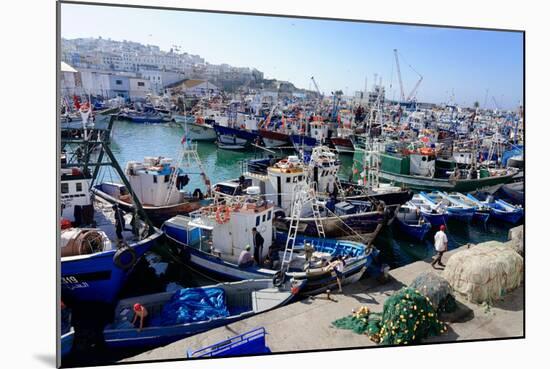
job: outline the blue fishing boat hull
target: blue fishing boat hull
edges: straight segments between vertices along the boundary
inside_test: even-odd
[[[254,315],[255,313],[251,312],[240,316],[231,317],[221,320],[213,320],[209,322],[200,322],[204,324],[187,326],[178,326],[156,327],[148,328],[146,333],[139,332],[137,329],[113,330],[106,330],[104,333],[105,342],[108,347],[114,349],[141,348],[147,348],[156,347],[168,344],[184,338],[241,320]]]
[[[491,213],[491,215],[494,219],[512,224],[516,224],[520,222],[523,218],[524,214],[524,210],[521,208],[516,208],[512,210],[505,209],[504,207],[499,205],[497,199],[497,203],[489,204]]]
[[[218,124],[214,124],[213,127],[215,131],[217,138],[218,142],[218,146],[222,148],[235,149],[242,149],[250,146],[254,143],[260,141],[261,139],[260,135],[256,132],[249,131],[231,127],[222,126]]]
[[[426,222],[430,223],[432,227],[436,227],[437,228],[441,226],[442,225],[446,225],[446,224],[448,220],[448,214],[446,213],[441,214],[437,213],[432,213],[421,210],[421,215],[426,221]]]
[[[88,301],[111,303],[115,301],[119,292],[123,286],[131,269],[127,270],[123,270],[115,265],[113,260],[116,250],[110,250],[86,256],[62,258],[61,265],[61,276],[62,300],[68,302],[79,301],[77,302]],[[157,237],[151,237],[131,247],[133,248],[138,259],[154,245]]]
[[[403,233],[407,237],[414,239],[418,241],[423,241],[431,229],[432,225],[428,222],[421,224],[409,224],[403,221],[397,216],[394,223],[399,231]]]
[[[168,344],[183,338],[233,323],[240,320],[283,306],[294,300],[297,294],[302,289],[304,282],[287,281],[279,288],[275,287],[270,279],[263,279],[235,282],[237,290],[242,291],[230,296],[227,291],[222,296],[224,306],[220,306],[213,295],[204,294],[194,299],[183,299],[184,303],[179,305],[171,299],[156,302],[150,298],[167,294],[173,296],[173,293],[162,293],[151,295],[139,296],[122,300],[115,310],[115,320],[113,324],[107,326],[103,332],[104,340],[107,346],[114,349],[131,348],[150,348]],[[124,312],[132,309],[132,305],[137,302],[145,306],[149,304],[150,318],[142,330],[138,330],[131,322],[133,313]],[[254,296],[254,293],[268,290],[272,297]],[[211,287],[219,290],[222,283]],[[182,314],[189,314],[187,318],[179,319]],[[202,290],[209,287],[192,288],[192,290]],[[126,321],[119,320],[124,313]],[[176,309],[171,312],[165,307]],[[196,308],[203,311],[196,313]],[[163,317],[165,313],[169,314]]]
[[[469,223],[473,220],[475,212],[475,208],[456,208],[448,207],[447,211],[449,215],[449,219],[458,221],[463,222]]]

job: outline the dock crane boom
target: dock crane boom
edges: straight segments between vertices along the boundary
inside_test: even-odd
[[[420,77],[413,89],[410,93],[408,97],[407,96],[407,101],[410,101],[414,96],[419,86],[423,79],[423,76],[420,75]]]
[[[394,53],[396,65],[398,79],[400,87],[400,91],[401,101],[405,101],[405,98],[403,85],[400,68],[399,62],[397,49],[394,49]]]
[[[317,92],[321,98],[321,99],[323,98],[323,94],[321,93],[320,89],[313,76],[312,75],[311,79]]]
[[[398,50],[394,48],[394,53],[396,64],[397,73],[400,86],[401,97],[401,101],[406,102],[404,101],[409,102],[414,97],[419,86],[423,80],[423,76],[417,71],[409,64],[408,66],[419,76],[419,79],[409,94],[405,99],[404,89],[402,79],[398,55]]]

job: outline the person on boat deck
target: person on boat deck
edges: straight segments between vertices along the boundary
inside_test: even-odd
[[[263,249],[264,239],[260,233],[259,233],[255,227],[253,228],[252,229],[253,238],[254,252],[254,259],[257,265],[261,265],[262,249]]]
[[[137,319],[139,318],[140,321],[138,331],[142,331],[140,330],[143,329],[144,323],[145,320],[148,315],[148,312],[144,305],[137,303],[133,305],[134,317],[134,318],[131,325],[135,325]]]
[[[441,261],[443,254],[447,251],[448,247],[448,241],[447,237],[445,233],[446,228],[445,225],[441,225],[439,231],[435,234],[434,239],[434,246],[438,256],[434,259],[431,264],[434,268],[436,263],[440,266],[445,267],[445,266]]]
[[[121,241],[123,240],[123,236],[122,232],[125,226],[125,221],[122,213],[119,208],[117,204],[113,205],[113,206],[115,221],[115,225],[116,235],[118,240]]]
[[[240,256],[239,254],[238,264],[239,268],[244,268],[252,266],[254,264],[254,260],[250,252],[250,246],[246,245],[244,250],[242,250]]]

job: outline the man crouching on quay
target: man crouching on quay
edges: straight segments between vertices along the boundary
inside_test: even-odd
[[[437,255],[435,259],[434,259],[431,264],[434,268],[436,263],[440,266],[445,267],[445,265],[441,262],[443,254],[448,250],[448,241],[447,237],[445,233],[446,228],[445,225],[441,225],[439,231],[435,234],[434,239],[434,244]]]

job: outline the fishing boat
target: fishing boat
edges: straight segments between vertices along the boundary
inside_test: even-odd
[[[212,124],[200,118],[198,118],[192,122],[187,122],[183,125],[186,131],[189,139],[195,141],[199,141],[214,142],[217,137],[216,132]]]
[[[463,194],[459,193],[449,193],[451,194],[444,193],[444,197],[445,196],[459,203],[461,203],[469,207],[474,207],[475,209],[473,220],[474,221],[482,224],[486,224],[489,219],[490,215],[490,209],[486,206],[470,199],[469,197]]]
[[[337,172],[341,163],[327,147],[315,147],[309,157],[308,164],[304,164],[297,156],[290,156],[278,160],[273,158],[263,162],[254,161],[250,163],[247,171],[243,173],[242,178],[231,181],[220,182],[214,185],[214,192],[221,196],[228,197],[243,195],[249,190],[253,193],[262,194],[270,201],[277,206],[274,224],[278,230],[287,230],[290,220],[290,212],[292,204],[292,198],[297,185],[305,183],[315,183],[314,191],[320,202],[319,219],[325,229],[326,237],[340,238],[351,237],[356,240],[360,234],[359,239],[365,242],[374,238],[384,223],[390,219],[391,213],[382,202],[371,199],[356,199],[338,198],[338,183]],[[300,218],[300,234],[317,237],[316,217],[312,214],[312,210],[309,206],[304,208]]]
[[[333,145],[338,153],[343,154],[352,154],[355,152],[355,148],[353,140],[349,137],[335,137],[331,138],[331,140],[332,145]]]
[[[337,136],[330,139],[331,143],[339,154],[353,154],[355,151],[355,147],[353,139],[353,130],[349,127],[338,127],[337,130]]]
[[[208,200],[204,198],[205,194],[198,188],[191,192],[185,190],[190,179],[187,173],[191,166],[196,166],[202,174],[203,179],[207,182],[200,160],[196,151],[196,144],[192,144],[187,141],[183,144],[179,162],[175,163],[174,159],[159,157],[145,157],[144,162],[128,161],[124,173],[142,204],[144,210],[155,225],[160,226],[166,220],[178,214],[187,214],[208,204]],[[103,182],[93,187],[92,192],[111,203],[116,204],[126,212],[132,212],[134,208],[134,203],[127,187],[123,183]],[[187,168],[181,168],[184,163]]]
[[[418,241],[423,241],[430,230],[431,230],[432,226],[429,222],[428,223],[414,204],[405,204],[399,208],[396,214],[394,223],[399,231],[406,236]]]
[[[505,198],[514,204],[520,205],[524,205],[525,198],[524,189],[524,181],[521,182],[511,183],[501,186],[497,192],[498,195]]]
[[[140,111],[131,110],[125,109],[127,110],[121,111],[118,115],[118,120],[125,120],[129,121],[133,123],[144,124],[154,124],[165,123],[170,121],[170,119],[155,111],[139,112]]]
[[[61,276],[62,298],[67,303],[75,301],[97,301],[110,303],[115,300],[129,273],[139,258],[154,245],[162,233],[139,220],[133,219],[131,214],[123,215],[115,210],[112,205],[105,202],[91,200],[89,186],[91,176],[76,168],[63,168],[61,172],[61,202],[62,206],[61,221]],[[116,234],[117,222],[115,215],[123,217],[126,224],[134,223],[134,231],[125,228],[121,231],[122,239]]]
[[[274,148],[284,146],[291,146],[292,144],[291,138],[289,134],[283,132],[265,129],[260,129],[258,132],[261,137],[265,147],[268,148]]]
[[[390,215],[383,205],[377,205],[370,201],[352,200],[347,200],[338,202],[329,200],[320,204],[319,213],[317,218],[311,209],[304,209],[299,221],[300,223],[299,231],[300,235],[315,236],[318,234],[318,229],[317,224],[321,223],[327,237],[343,239],[358,239],[364,242],[370,242],[374,240],[383,225],[389,221]],[[283,216],[283,212],[276,212],[274,224],[276,229],[287,231],[290,224],[291,216]]]
[[[457,178],[453,178],[451,173],[441,178],[436,176],[435,157],[433,153],[427,152],[407,155],[393,155],[385,153],[380,153],[380,178],[396,185],[402,185],[414,190],[425,191],[469,192],[488,187],[500,184],[504,184],[512,181],[517,172],[517,168],[495,169],[482,168],[476,171],[476,178],[471,179],[461,176]]]
[[[502,221],[513,224],[516,224],[520,222],[524,215],[524,210],[521,206],[517,205],[515,206],[503,200],[497,199],[495,200],[492,196],[488,196],[488,197],[485,201],[481,201],[469,193],[467,196],[470,200],[488,208],[492,217],[497,220]]]
[[[189,266],[201,272],[230,280],[237,280],[267,278],[281,278],[281,268],[276,264],[281,260],[276,260],[275,253],[281,259],[285,251],[280,249],[286,240],[285,232],[277,232],[274,240],[273,235],[273,204],[256,196],[243,196],[241,199],[228,198],[224,204],[204,208],[188,217],[180,215],[170,219],[162,227],[168,239],[180,247]],[[326,261],[340,255],[347,257],[344,273],[348,282],[359,278],[374,259],[377,252],[361,243],[344,240],[333,240],[299,235],[295,237],[296,249],[292,251],[288,270],[284,270],[284,278],[308,281],[303,293],[316,293],[324,289],[333,287],[336,283],[336,279],[326,267]],[[271,265],[256,265],[244,268],[238,267],[238,257],[247,245],[254,245],[252,231],[253,226],[264,239],[264,247],[259,251],[261,260],[273,260]],[[318,253],[311,256],[310,262],[306,263],[305,243],[311,243]]]
[[[444,208],[436,206],[431,200],[428,200],[418,194],[414,194],[412,198],[408,203],[409,206],[413,206],[419,211],[421,216],[433,227],[439,227],[446,224],[448,219],[448,212]]]
[[[456,220],[468,223],[472,221],[476,208],[472,206],[468,206],[461,202],[449,196],[444,193],[438,191],[430,193],[421,192],[420,196],[424,198],[425,200],[430,201],[437,207],[441,207],[447,211],[449,219]]]
[[[249,147],[253,144],[258,143],[261,138],[257,132],[231,127],[226,126],[222,126],[218,124],[214,124],[213,127],[217,136],[217,146],[222,149],[233,150],[241,150]]]
[[[174,292],[166,292],[129,298],[120,300],[115,310],[114,322],[106,327],[103,333],[105,342],[108,347],[117,348],[154,347],[168,344],[185,337],[226,325],[283,306],[291,301],[301,290],[304,285],[305,281],[289,280],[280,285],[274,285],[272,278],[264,278],[222,283],[206,287],[181,289]],[[136,302],[145,307],[149,314],[147,318],[147,325],[139,330],[131,324],[134,316],[133,307]]]

